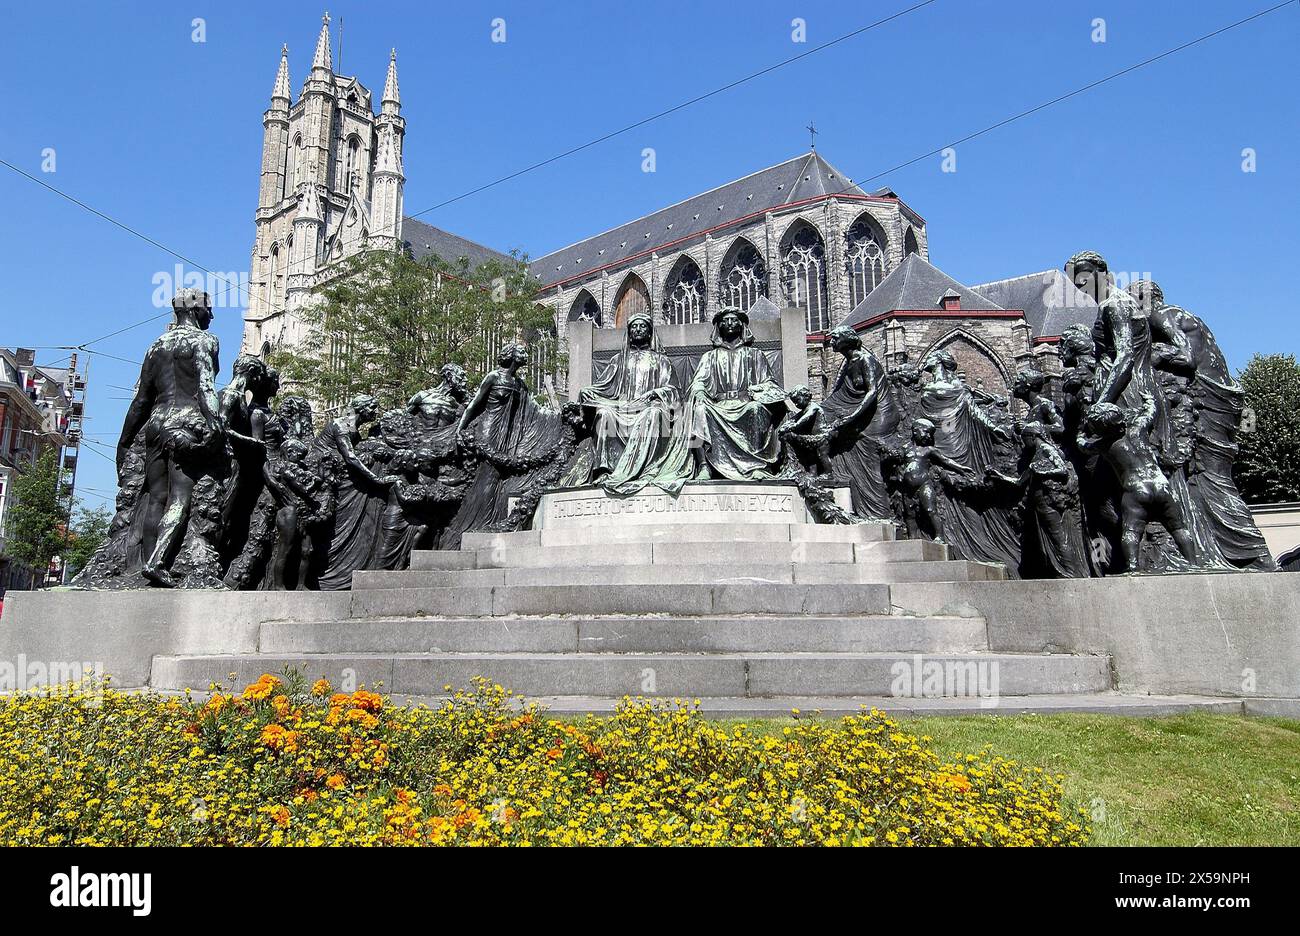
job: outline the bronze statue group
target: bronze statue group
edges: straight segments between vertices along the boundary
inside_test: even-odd
[[[1071,326],[1062,337],[1060,379],[1029,369],[1014,376],[1010,400],[967,386],[946,349],[888,372],[851,327],[836,327],[825,340],[843,359],[833,389],[818,403],[805,385],[783,392],[774,360],[756,346],[745,312],[731,307],[716,313],[710,346],[685,369],[661,347],[651,315],[631,315],[619,350],[559,413],[537,404],[519,372],[529,361],[525,345],[510,343],[470,397],[463,368],[443,365],[438,386],[416,394],[405,407],[381,413],[374,397],[359,395],[317,432],[308,400],[279,394],[279,377],[262,359],[241,354],[229,384],[217,393],[218,352],[207,294],[186,289],[173,302],[175,321],[147,352],[118,447],[119,495],[109,538],[73,583],[88,588],[191,587],[247,589],[343,589],[358,569],[405,569],[414,548],[456,549],[467,531],[525,529],[545,491],[596,484],[617,498],[651,487],[676,495],[688,481],[793,481],[820,522],[893,521],[908,534],[945,542],[958,557],[1004,564],[1014,577],[1080,577],[1142,572],[1275,569],[1275,564],[1231,477],[1244,398],[1207,326],[1191,312],[1165,303],[1158,286],[1143,279],[1118,292],[1102,256],[1083,251],[1065,266],[1070,280],[1099,305],[1094,327]],[[853,512],[836,506],[834,488],[850,490]]]

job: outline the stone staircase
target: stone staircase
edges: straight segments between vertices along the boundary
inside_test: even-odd
[[[946,546],[921,540],[895,540],[892,525],[655,523],[608,528],[562,528],[500,534],[467,534],[459,551],[416,551],[407,572],[355,572],[348,619],[318,622],[271,621],[261,624],[256,654],[154,657],[150,683],[159,690],[204,689],[212,682],[239,685],[290,664],[309,678],[378,686],[402,699],[432,699],[481,675],[562,712],[603,711],[627,694],[701,700],[706,713],[741,716],[788,714],[792,708],[846,713],[866,704],[897,712],[1118,711],[1149,714],[1233,703],[1188,697],[1121,696],[1113,691],[1109,657],[991,652],[984,620],[977,616],[912,616],[897,612],[891,601],[891,584],[1003,579],[1001,566],[951,559]]]

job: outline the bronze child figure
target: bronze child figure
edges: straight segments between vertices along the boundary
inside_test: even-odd
[[[807,466],[810,474],[817,476],[830,475],[833,470],[830,458],[831,430],[827,425],[824,411],[818,403],[813,402],[811,390],[805,385],[799,384],[789,392],[788,399],[795,408],[795,413],[783,421],[777,434],[792,446],[801,463]]]
[[[930,419],[920,418],[912,422],[912,440],[898,453],[900,465],[896,477],[902,489],[909,534],[915,537],[918,533],[937,542],[945,542],[943,522],[940,510],[936,468],[943,468],[964,476],[973,476],[973,470],[959,464],[938,450],[934,445],[936,426]]]
[[[1150,434],[1156,411],[1154,397],[1144,393],[1142,409],[1129,415],[1112,403],[1098,403],[1088,410],[1078,442],[1080,450],[1100,452],[1113,467],[1120,483],[1121,550],[1129,574],[1139,571],[1139,550],[1147,522],[1160,522],[1167,530],[1185,559],[1193,564],[1198,560],[1196,547],[1188,528],[1188,519],[1159,463]]]

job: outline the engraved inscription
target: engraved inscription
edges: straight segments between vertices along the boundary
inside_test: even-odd
[[[770,515],[775,514],[794,518],[794,497],[790,494],[753,494],[683,494],[675,498],[668,495],[640,495],[622,499],[616,499],[600,496],[563,500],[551,503],[550,515],[553,519],[560,520],[572,518],[634,514],[655,514],[670,515],[688,513],[750,513]]]

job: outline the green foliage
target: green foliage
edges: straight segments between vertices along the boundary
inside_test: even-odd
[[[66,504],[60,497],[61,470],[56,449],[46,448],[27,469],[15,473],[12,483],[14,501],[8,510],[5,534],[5,550],[8,556],[42,574],[48,569],[51,559],[60,553],[64,544],[64,526],[67,520]]]
[[[1300,500],[1300,367],[1292,354],[1260,355],[1255,354],[1238,376],[1245,391],[1246,410],[1238,440],[1240,450],[1234,465],[1234,476],[1239,490],[1248,503],[1264,503]]]
[[[112,513],[105,505],[87,509],[83,507],[75,518],[72,527],[69,545],[65,553],[64,558],[72,573],[82,569],[98,547],[107,539]]]
[[[377,251],[357,255],[343,262],[341,274],[316,290],[313,303],[299,314],[306,327],[302,343],[272,354],[270,363],[280,369],[289,387],[328,407],[337,407],[363,391],[377,397],[382,409],[404,405],[414,393],[437,382],[440,365],[455,362],[465,367],[472,385],[495,366],[497,350],[505,341],[522,340],[531,347],[535,375],[555,372],[559,366],[552,313],[532,300],[540,283],[529,275],[524,258],[487,262],[472,270],[465,259],[454,263],[431,257],[419,262],[402,253]]]

